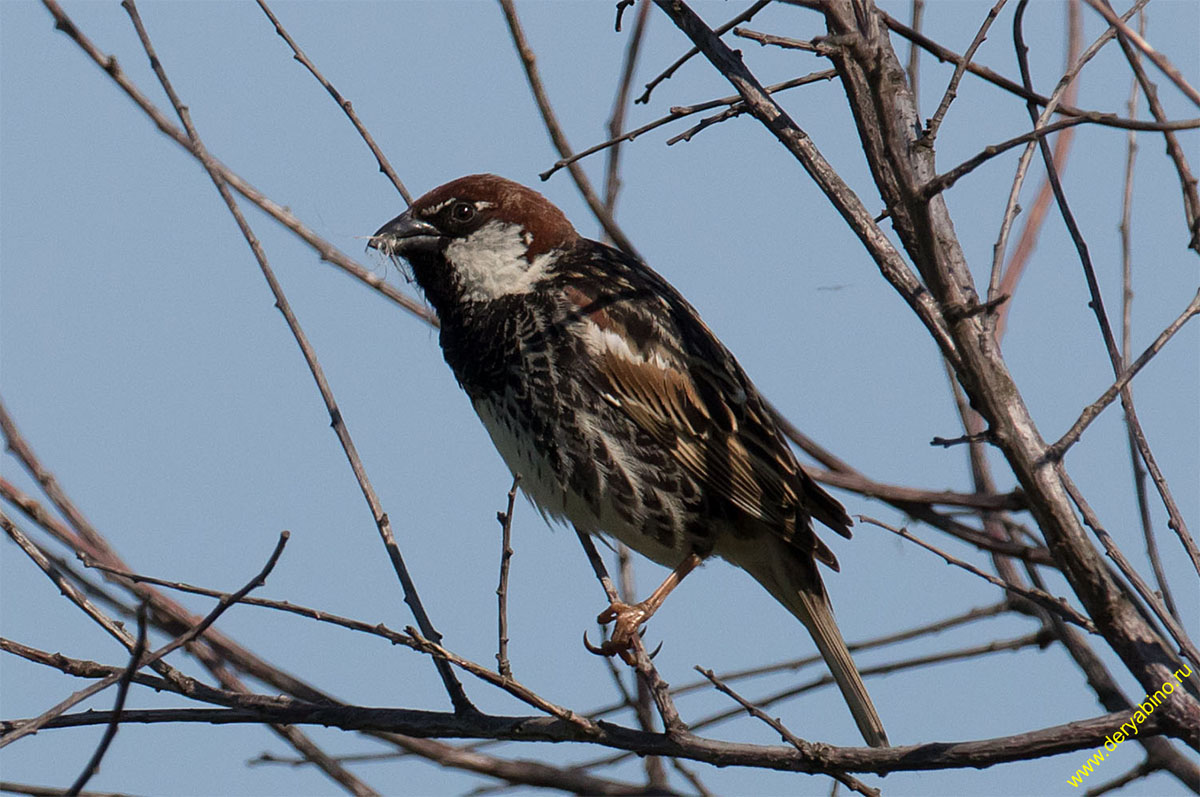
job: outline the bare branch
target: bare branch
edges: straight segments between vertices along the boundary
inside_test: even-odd
[[[514,509],[514,505],[520,479],[520,475],[516,474],[507,497],[506,511],[497,513],[497,519],[501,525],[502,537],[501,558],[499,582],[497,589],[498,603],[498,651],[496,655],[499,675],[506,678],[513,677],[508,657],[508,640],[507,605],[509,567],[513,552],[511,545],[511,531]]]
[[[1023,134],[1011,138],[999,144],[987,146],[978,154],[927,183],[925,193],[929,196],[947,189],[968,173],[992,158],[1020,144],[1040,139],[1054,132],[1080,124],[1097,122],[1104,118],[1112,118],[1104,115],[1097,116],[1087,115],[1060,120]],[[1153,129],[1160,131],[1194,129],[1200,127],[1200,118],[1165,123],[1161,125],[1154,123]],[[1131,130],[1144,128],[1129,128]],[[998,287],[998,291],[1004,290]]]
[[[1045,140],[1041,139],[1038,144],[1056,202],[1078,253],[1090,296],[1089,306],[1096,317],[1115,377],[1120,377],[1122,368],[1121,355],[1105,309],[1103,299],[1088,248],[1068,203],[1056,167]],[[1171,527],[1181,536],[1188,536],[1187,526],[1144,436],[1129,390],[1121,390],[1120,395],[1129,430],[1150,473],[1168,513]],[[1017,49],[1018,61],[1024,84],[1030,85],[1029,67],[1022,35],[1022,18],[1028,0],[1020,0],[1014,20],[1014,39]],[[1036,108],[1031,104],[1028,109],[1035,125],[1039,122]],[[1087,52],[1079,60],[1089,57]]]
[[[284,530],[265,567],[239,591],[222,600],[203,620],[167,644],[143,657],[139,666],[151,666],[178,689],[188,691],[188,679],[160,659],[199,636],[227,609],[263,582],[278,560],[289,535]],[[105,616],[58,574],[51,569],[43,554],[25,538],[6,516],[0,513],[0,525],[57,585],[62,593],[87,613],[131,651],[136,647],[136,641],[121,626]],[[123,669],[78,692],[41,715],[25,724],[18,724],[0,738],[0,748],[39,730],[72,706],[119,681],[124,673]]]
[[[1106,552],[1167,630],[1185,656],[1191,660],[1195,666],[1200,667],[1200,652],[1192,642],[1183,628],[1162,605],[1160,600],[1131,565],[1107,532],[1062,465],[1058,463],[1057,468],[1065,487],[1082,514],[1085,522],[1093,531],[1104,546]],[[1200,712],[1195,712],[1197,721],[1195,727],[1200,730]],[[1200,689],[1192,684],[1191,692],[1200,696]]]
[[[563,159],[569,159],[573,152],[557,120],[541,81],[536,65],[536,59],[525,37],[512,0],[499,0],[515,46],[522,63],[532,93],[552,141]],[[585,173],[576,163],[570,162],[567,167],[581,195],[607,234],[617,247],[638,258],[636,249],[617,224],[593,189]]]
[[[146,649],[148,604],[143,601],[139,607],[137,615],[137,630],[136,643],[131,653],[129,662],[120,677],[111,719],[96,749],[80,774],[66,792],[67,795],[79,796],[87,783],[98,770],[101,763],[119,728],[120,720],[133,676],[139,668],[141,658]]]
[[[743,766],[822,775],[829,768],[850,772],[924,771],[964,767],[982,768],[1012,761],[1025,760],[1094,748],[1130,717],[1127,711],[1110,713],[1087,719],[1004,737],[975,741],[953,742],[940,741],[884,748],[820,746],[821,761],[814,761],[792,746],[768,746],[716,741],[691,735],[652,734],[608,723],[599,726],[599,736],[589,737],[577,725],[545,716],[510,717],[487,715],[466,716],[452,713],[336,705],[284,704],[262,701],[254,708],[126,710],[123,722],[153,724],[187,722],[219,724],[273,723],[322,725],[349,730],[396,732],[417,737],[479,738],[553,742],[587,741],[642,754],[689,759],[724,766]],[[103,724],[111,720],[111,711],[91,711],[57,717],[47,727],[76,727]],[[1159,710],[1138,726],[1143,737],[1163,733]],[[0,721],[0,734],[6,733],[19,721]]]
[[[945,326],[945,322],[924,285],[920,284],[891,242],[874,221],[874,216],[819,152],[812,141],[771,97],[744,64],[685,3],[655,0],[661,9],[683,30],[741,94],[748,108],[800,162],[875,259],[885,277],[907,302],[925,325],[944,355],[953,362],[959,358]]]
[[[957,88],[974,54],[986,39],[986,35],[988,30],[1007,0],[997,0],[986,16],[977,33],[957,65],[945,92],[935,112],[926,125],[922,139],[930,143],[935,139],[943,119],[953,101],[957,95]],[[914,91],[914,104],[917,96]]]
[[[435,326],[436,318],[429,309],[388,283],[384,279],[364,268],[319,236],[285,208],[269,199],[264,194],[209,154],[209,161],[204,165],[217,171],[229,186],[306,242],[324,261],[336,266],[394,302],[413,315]],[[162,132],[200,161],[200,154],[183,130],[172,123],[129,79],[120,67],[115,57],[104,54],[80,31],[55,0],[42,0],[44,4],[54,17],[56,28],[72,39],[138,106]]]
[[[124,0],[123,5],[129,10],[153,69],[169,98],[187,132],[187,136],[247,242],[275,299],[275,305],[283,316],[305,359],[323,400],[333,427],[369,508],[403,590],[404,597],[424,635],[437,643],[442,637],[428,618],[397,544],[389,520],[371,484],[315,352],[291,308],[258,240],[236,203],[225,180],[213,163],[192,122],[189,111],[176,93],[134,9],[132,0]],[[449,666],[435,657],[434,662],[455,710],[468,713],[475,710]]]
[[[889,29],[934,55],[940,61],[958,64],[967,63],[966,70],[1008,92],[1040,106],[1050,106],[1051,99],[1026,88],[984,66],[968,61],[961,55],[920,34],[878,8],[876,12]],[[1128,119],[1078,108],[1069,104],[1057,103],[1053,111],[1064,116],[1086,116],[1098,114],[1097,124],[1124,128],[1141,129],[1142,120]],[[1166,121],[1164,117],[1158,121]]]
[[[686,106],[672,106],[667,115],[646,124],[576,153],[568,158],[560,159],[549,169],[539,174],[540,179],[544,181],[561,168],[595,153],[614,146],[624,141],[630,141],[647,132],[687,116],[724,105],[729,106],[742,103],[739,94]],[[823,80],[829,80],[836,76],[836,72],[831,69],[822,71],[774,84],[765,88],[769,94]],[[1200,120],[1196,121],[1200,127]]]
[[[61,797],[65,794],[64,790],[58,788],[18,783],[11,781],[0,781],[0,791],[28,795],[32,797]],[[123,792],[78,791],[78,797],[132,797],[134,796]]]
[[[1177,68],[1135,31],[1129,28],[1121,18],[1102,0],[1085,0],[1088,4],[1102,16],[1112,26],[1119,30],[1123,37],[1132,43],[1149,59],[1196,105],[1200,107],[1200,93],[1185,80]]]
[[[795,735],[784,726],[780,719],[771,717],[760,708],[744,698],[724,683],[712,672],[696,665],[695,670],[700,673],[719,691],[733,699],[752,716],[762,721],[778,733],[784,741],[813,758],[820,757],[816,747]],[[841,772],[832,771],[827,774],[836,781],[842,783],[852,790],[869,797],[879,797],[879,790],[868,787],[860,781]]]
[[[1133,357],[1132,328],[1132,312],[1133,294],[1132,279],[1133,263],[1132,224],[1134,169],[1138,146],[1136,131],[1127,133],[1126,159],[1121,219],[1119,226],[1122,261],[1122,306],[1121,341],[1122,363],[1127,369]],[[1148,558],[1165,607],[1177,621],[1181,619],[1173,598],[1160,557],[1152,520],[1146,484],[1147,474],[1138,454],[1136,439],[1132,429],[1126,424],[1127,434],[1136,501]],[[1130,116],[1136,116],[1140,86],[1135,74],[1131,80],[1127,111]],[[1138,14],[1138,31],[1144,36],[1147,14],[1143,11]]]
[[[920,50],[914,43],[910,43],[906,71],[910,88],[914,98],[914,102],[919,106],[919,76]],[[917,32],[921,30],[925,4],[923,0],[912,0],[911,9],[910,28]]]
[[[620,168],[620,137],[624,129],[625,117],[628,109],[629,93],[645,33],[650,9],[649,0],[641,0],[624,57],[617,91],[608,125],[609,137],[615,142],[608,152],[605,176],[604,195],[604,206],[610,215],[614,214],[621,183],[619,176]],[[618,16],[618,31],[620,21]]]
[[[685,63],[700,52],[697,47],[693,47],[652,80],[646,84],[644,93],[635,100],[635,104],[647,104],[651,93],[660,83],[669,78]],[[771,0],[758,0],[747,9],[713,31],[719,36],[738,25],[749,20],[763,8],[767,6]]]
[[[1047,449],[1047,456],[1052,459],[1061,459],[1066,452],[1080,437],[1087,427],[1117,396],[1165,345],[1183,325],[1193,317],[1200,313],[1200,289],[1181,314],[1165,328],[1151,344],[1143,351],[1141,355],[1124,369],[1116,381],[1095,401],[1087,406],[1065,435]],[[1195,562],[1197,555],[1193,542],[1188,547],[1189,553]]]
[[[856,515],[858,519],[892,532],[940,556],[948,563],[964,569],[996,586],[1030,600],[1060,615],[1068,621],[1092,633],[1097,633],[1097,629],[1091,621],[1068,604],[1065,599],[1053,596],[1040,590],[1030,590],[1006,582],[917,538],[904,528],[897,528],[863,515]]]
[[[301,63],[326,90],[348,117],[376,159],[380,170],[390,180],[407,204],[411,205],[413,198],[375,142],[372,136],[359,119],[350,100],[346,99],[320,71],[299,47],[264,0],[257,0],[259,7],[270,20],[279,36],[286,42],[293,52],[294,59]]]
[[[1168,154],[1175,165],[1182,189],[1184,212],[1191,235],[1189,245],[1195,252],[1200,253],[1200,196],[1197,189],[1197,180],[1191,172],[1184,150],[1174,132],[1166,131],[1164,137]],[[1146,98],[1151,114],[1155,120],[1161,122],[1167,118],[1158,96],[1157,87],[1148,79],[1137,51],[1124,35],[1118,37],[1118,41],[1134,74]]]

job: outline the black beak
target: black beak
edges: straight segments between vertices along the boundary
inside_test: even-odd
[[[436,247],[442,236],[439,230],[432,224],[414,217],[411,208],[385,224],[374,233],[367,244],[368,248],[375,248],[383,254],[391,256],[403,256],[415,250]]]

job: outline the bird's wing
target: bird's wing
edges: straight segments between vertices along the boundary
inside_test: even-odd
[[[840,505],[801,470],[756,391],[734,360],[686,302],[661,277],[637,263],[642,272],[629,286],[609,273],[604,284],[580,279],[563,289],[588,350],[596,387],[607,400],[662,445],[707,489],[715,491],[738,509],[836,569],[836,558],[811,530],[807,516],[814,515],[848,537],[849,519]],[[654,279],[653,291],[637,291],[638,281]],[[666,307],[648,307],[649,302],[662,302]]]

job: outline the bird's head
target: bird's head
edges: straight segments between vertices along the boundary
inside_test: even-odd
[[[412,266],[413,276],[440,315],[453,305],[471,302],[488,302],[502,297],[527,293],[554,271],[556,258],[580,237],[563,213],[542,195],[522,185],[489,173],[462,177],[434,189],[412,203],[406,211],[379,228],[367,245],[392,258],[403,258]]]

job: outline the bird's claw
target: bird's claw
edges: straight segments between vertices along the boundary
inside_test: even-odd
[[[632,666],[636,662],[632,651],[634,638],[641,638],[640,626],[648,617],[647,611],[640,605],[632,605],[617,601],[613,603],[597,616],[597,622],[604,624],[615,621],[613,632],[610,638],[598,646],[592,645],[584,633],[584,644],[586,649],[596,655],[610,656],[617,655],[626,663]]]

